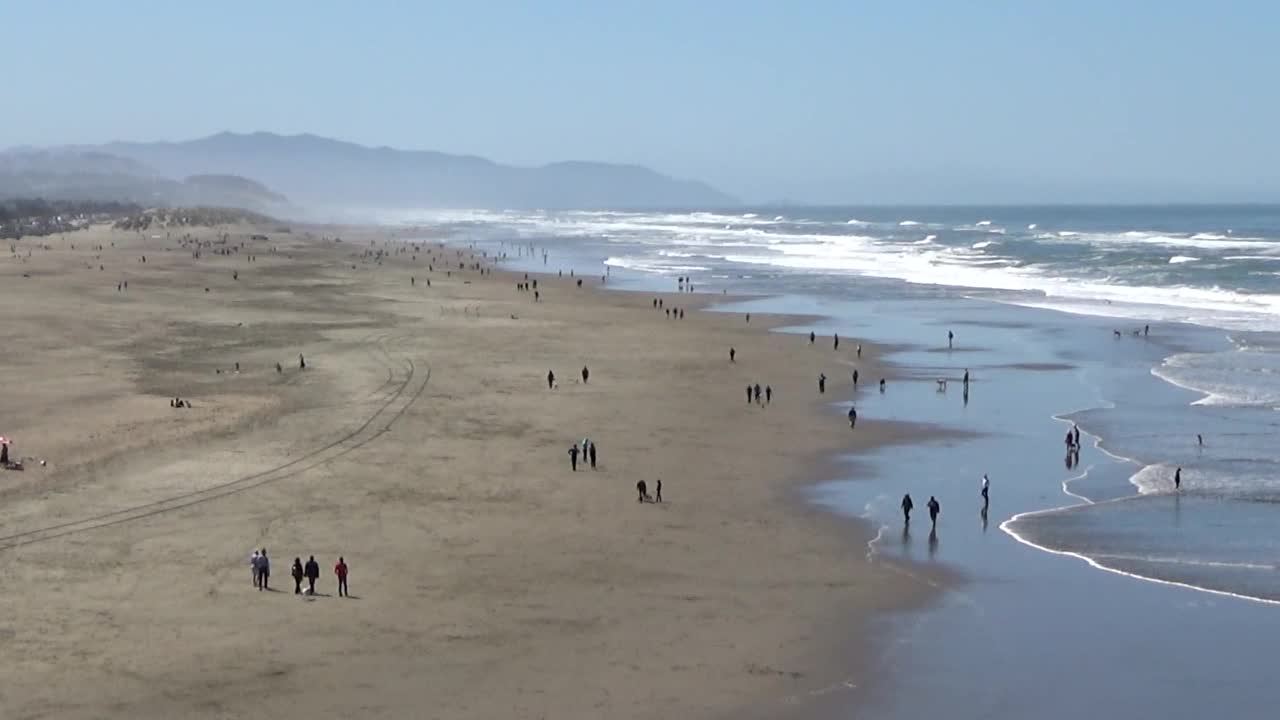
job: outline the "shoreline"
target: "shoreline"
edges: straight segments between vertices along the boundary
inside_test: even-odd
[[[877,625],[886,617],[921,610],[963,581],[959,568],[929,566],[878,555],[871,546],[879,536],[872,521],[842,513],[812,497],[814,491],[831,482],[848,480],[861,469],[857,455],[888,447],[964,437],[965,433],[917,422],[860,420],[859,430],[873,422],[879,430],[874,438],[864,441],[865,433],[846,446],[828,448],[801,471],[778,478],[784,502],[815,531],[843,538],[850,550],[864,554],[866,562],[889,570],[899,584],[918,590],[906,599],[896,590],[883,604],[855,617],[845,609],[832,610],[827,625],[865,634],[878,634]],[[844,713],[868,703],[882,669],[877,655],[885,639],[864,637],[852,643],[841,641],[816,644],[813,656],[824,658],[829,666],[857,669],[846,677],[832,676],[826,685],[734,708],[726,717],[796,718],[806,720]],[[693,303],[693,311],[727,320],[746,313],[731,308],[738,303],[768,303],[778,295],[663,291],[648,288],[609,286],[607,282],[583,287],[597,293],[615,293]],[[834,319],[822,314],[751,310],[751,329],[781,342],[793,336],[797,344],[803,343],[804,329]],[[904,378],[899,367],[883,359],[901,346],[855,335],[840,336],[845,346],[862,347],[867,365],[877,371],[871,375],[894,381]],[[488,257],[496,273],[515,281],[538,278],[540,282],[598,282],[594,276],[558,272],[502,268],[504,263],[518,260]],[[808,415],[823,424],[844,421],[831,407],[857,397],[837,379],[839,401],[820,396],[809,402]],[[444,246],[469,252],[475,249],[444,238]],[[875,482],[877,477],[865,477],[859,482]],[[832,338],[817,335],[818,343]]]
[[[366,244],[398,234],[312,227],[311,234],[343,233],[342,244],[293,234],[259,247],[261,266],[236,253],[195,259],[172,241],[98,229],[0,266],[13,341],[0,366],[28,382],[12,391],[19,412],[0,417],[25,454],[51,462],[5,490],[0,521],[33,544],[9,548],[23,596],[0,598],[0,610],[15,620],[13,684],[5,713],[146,717],[217,714],[245,708],[339,712],[376,698],[389,713],[432,702],[441,716],[685,717],[759,711],[772,716],[801,700],[873,683],[872,616],[930,601],[930,590],[862,557],[860,526],[809,502],[800,494],[835,469],[835,456],[913,437],[905,426],[862,421],[853,436],[825,399],[844,397],[838,370],[821,398],[812,383],[843,356],[772,330],[806,318],[776,315],[735,326],[732,315],[697,311],[680,320],[658,320],[637,298],[547,277],[542,304],[513,289],[520,273],[427,272],[404,252]],[[271,546],[284,573],[288,555],[347,556],[359,601],[295,604],[255,593],[240,578],[248,547]],[[585,430],[604,450],[601,472],[569,474],[563,448]],[[630,484],[637,476],[669,478],[668,502],[638,511]],[[769,408],[742,407],[742,382],[770,382],[779,391]],[[170,499],[226,484],[236,490],[190,510]],[[662,293],[663,300],[692,310],[724,301],[711,294]],[[268,474],[331,442],[335,448],[287,475]],[[223,229],[247,237],[251,228],[181,229],[211,243]],[[73,523],[75,536],[41,535],[53,521]],[[75,525],[104,512],[122,515],[120,524]],[[191,398],[194,410],[165,409],[165,395]],[[268,369],[303,352],[308,369]],[[154,638],[179,640],[188,653],[174,657]],[[196,557],[210,577],[178,575]],[[590,385],[572,379],[584,359],[593,369]],[[86,253],[100,255],[112,278],[87,265]],[[548,393],[542,377],[556,367],[561,387]],[[235,486],[264,472],[271,485]],[[731,343],[740,353],[732,367],[722,355]],[[111,442],[127,426],[133,446]]]

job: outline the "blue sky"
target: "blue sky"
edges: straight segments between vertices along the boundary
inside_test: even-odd
[[[750,201],[875,202],[1280,201],[1280,44],[1280,2],[1041,1],[725,2],[372,2],[0,2],[2,96],[0,146],[191,138],[225,130],[307,132],[368,144],[469,153],[519,165],[574,159],[641,163],[675,176],[703,179]]]

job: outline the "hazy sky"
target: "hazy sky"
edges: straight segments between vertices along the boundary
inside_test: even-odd
[[[308,132],[367,144],[476,154],[519,165],[571,159],[635,162],[678,176],[706,180],[745,199],[829,202],[968,202],[1280,199],[1280,3],[1111,0],[757,2],[705,0],[470,2],[81,2],[0,0],[0,145],[195,138],[222,130]]]

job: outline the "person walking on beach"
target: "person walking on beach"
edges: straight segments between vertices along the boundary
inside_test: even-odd
[[[663,503],[662,494],[662,481],[660,478],[656,480],[655,497],[655,502],[659,503]]]
[[[642,479],[637,482],[636,486],[638,494],[638,502],[643,503],[647,497],[647,483]]]
[[[989,477],[984,472],[981,485],[981,494],[984,504],[984,508],[989,502]]]
[[[295,594],[301,594],[301,583],[304,576],[304,572],[302,564],[299,557],[296,557],[292,567],[291,574],[295,582]]]
[[[839,346],[839,338],[838,333],[833,333],[833,350],[838,350]]]
[[[267,553],[267,551],[264,547],[259,554],[259,591],[269,590],[270,562]]]
[[[1069,452],[1073,451],[1075,449],[1075,445],[1073,432],[1069,429],[1066,435],[1065,443]]]
[[[771,404],[772,390],[771,386],[766,385],[765,390],[765,405]]]
[[[752,403],[753,391],[752,385],[748,384],[746,387],[746,400],[749,405]]]
[[[571,462],[571,470],[576,472],[579,450],[576,443],[571,445],[568,451]]]
[[[859,377],[859,372],[856,368],[852,372],[851,376],[854,390],[856,391],[858,383]]]
[[[1196,434],[1198,446],[1203,447],[1204,443],[1203,444],[1203,439],[1201,434]]]
[[[881,378],[879,382],[879,391],[882,395],[886,390],[886,382],[884,378]]]
[[[1174,479],[1175,490],[1180,490],[1181,480],[1181,469],[1182,468],[1178,467],[1175,472]]]
[[[858,344],[856,348],[856,356],[860,359],[862,351],[862,345]]]
[[[299,357],[299,369],[306,370],[306,364],[304,356],[300,352]]]
[[[1073,442],[1078,452],[1081,446],[1080,435],[1080,431],[1077,425],[1073,424],[1072,432],[1073,434]]]
[[[909,525],[910,521],[910,515],[914,507],[914,504],[911,497],[909,494],[904,494],[903,498],[900,504],[904,517],[904,523]]]
[[[339,560],[335,566],[334,571],[337,578],[338,588],[338,597],[349,596],[347,581],[349,569],[343,557],[340,556]]]
[[[554,389],[555,377],[554,372],[549,370],[547,375],[548,389]]]
[[[320,575],[320,567],[313,554],[309,559],[305,566],[305,575],[308,581],[309,585],[308,591],[311,596],[315,596],[315,584]]]
[[[948,345],[949,349],[953,349],[953,343],[954,335],[952,331],[948,331]]]
[[[581,373],[583,383],[586,384],[589,378],[589,369],[585,366],[584,366]]]
[[[588,446],[588,455],[591,468],[595,471],[597,464],[597,452],[595,442],[591,442]]]
[[[253,586],[257,589],[260,585],[260,553],[256,548],[252,553],[250,561],[251,566]]]
[[[729,355],[731,363],[735,363],[736,353],[736,348],[731,347],[729,351]]]
[[[931,496],[927,504],[930,516],[932,527],[936,529],[936,524],[937,518],[940,512],[940,505],[934,496]]]
[[[826,378],[825,374],[820,374],[818,381],[818,386],[820,394],[825,393],[825,384]]]
[[[755,403],[760,404],[761,402],[761,386],[757,382],[753,388],[753,394]]]
[[[969,370],[966,368],[963,375],[963,385],[966,392],[967,392],[969,385],[969,381],[970,377]]]
[[[851,406],[848,413],[848,417],[851,429],[855,428],[856,424],[857,416],[856,407]]]

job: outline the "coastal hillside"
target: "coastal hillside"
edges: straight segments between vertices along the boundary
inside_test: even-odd
[[[196,174],[168,177],[142,162],[102,151],[65,149],[53,150],[22,149],[0,152],[0,200],[33,199],[60,202],[122,203],[146,206],[205,206],[243,209],[266,213],[280,213],[286,209],[287,201],[284,196],[253,180],[233,174]]]
[[[702,182],[675,179],[641,166],[585,162],[564,162],[535,167],[519,167],[500,164],[478,157],[427,151],[408,151],[383,147],[373,148],[312,135],[244,134],[224,133],[185,142],[115,143],[81,150],[104,153],[140,163],[171,179],[199,174],[229,174],[251,177],[305,205],[362,207],[539,208],[721,207],[734,204],[736,200]]]

